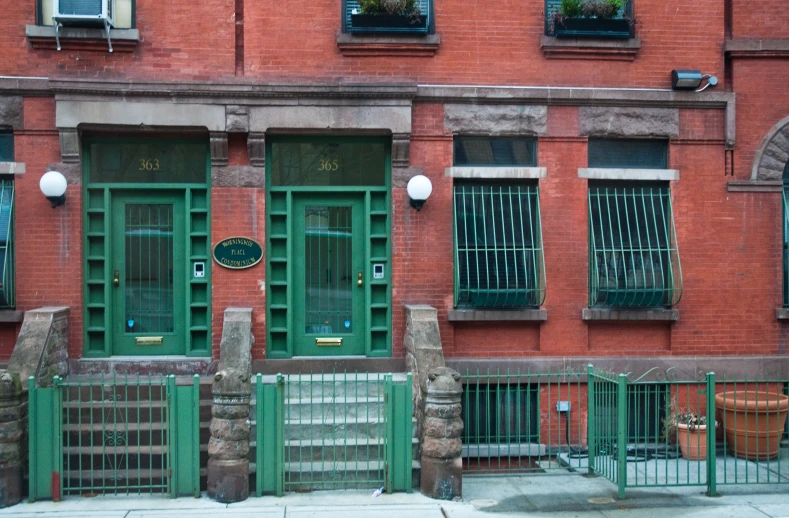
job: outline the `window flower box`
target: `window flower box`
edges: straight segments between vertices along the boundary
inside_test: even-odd
[[[352,32],[360,31],[369,32],[373,32],[377,30],[384,32],[395,30],[414,32],[425,32],[427,27],[427,16],[423,15],[414,16],[406,15],[382,15],[360,14],[351,14],[351,28]]]
[[[614,38],[621,38],[626,39],[631,37],[631,26],[629,20],[622,18],[616,19],[588,18],[564,18],[560,21],[554,22],[554,35],[557,37],[591,37]]]

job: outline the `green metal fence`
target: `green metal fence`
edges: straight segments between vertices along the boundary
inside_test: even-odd
[[[472,184],[458,183],[454,188],[455,224],[455,306],[460,307],[487,308],[539,307],[545,299],[545,276],[540,217],[538,186],[534,185],[504,184]]]
[[[464,426],[463,437],[463,469],[468,472],[529,471],[541,471],[583,466],[587,453],[586,444],[585,391],[582,387],[584,373],[571,371],[525,372],[508,370],[492,372],[466,371],[463,378],[464,390],[461,401]]]
[[[126,494],[199,495],[199,376],[194,376],[191,385],[178,386],[174,376],[114,376],[54,378],[52,388],[36,387],[34,378],[29,378],[30,482],[30,501],[45,497],[57,499],[69,495]]]
[[[671,204],[670,188],[658,185],[649,185],[626,187],[602,183],[593,185],[590,182],[589,193],[589,306],[628,307],[658,307],[673,306],[679,302],[682,292],[682,276]]]
[[[411,375],[401,375],[366,373],[335,373],[327,374],[256,376],[254,384],[253,414],[255,418],[255,486],[257,495],[309,490],[384,487],[389,491],[410,491],[413,449]]]
[[[625,489],[633,487],[706,486],[708,495],[716,495],[718,485],[789,484],[789,451],[781,442],[785,429],[789,399],[784,393],[787,377],[733,380],[716,380],[715,373],[695,373],[684,377],[675,369],[653,369],[632,382],[627,375],[597,371],[590,365],[588,374],[589,408],[589,471],[605,476],[617,485],[620,498],[624,497]]]

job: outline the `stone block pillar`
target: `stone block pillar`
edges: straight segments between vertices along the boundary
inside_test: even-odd
[[[22,468],[25,458],[23,447],[23,415],[22,406],[23,394],[19,376],[0,370],[0,508],[14,505],[20,502],[22,494]]]
[[[68,327],[69,307],[44,307],[26,312],[8,367],[8,371],[18,375],[25,387],[28,376],[35,376],[37,386],[44,387],[51,386],[54,375],[63,376],[68,375]]]
[[[251,349],[253,342],[251,327],[252,310],[248,308],[227,308],[224,315],[223,333],[220,348],[220,361],[212,389],[213,399],[210,429],[207,493],[209,497],[220,502],[229,503],[245,500],[249,495],[249,462],[251,371]]]
[[[412,373],[413,384],[412,391],[414,413],[417,421],[417,436],[421,437],[428,372],[433,369],[446,366],[441,343],[436,309],[428,305],[405,305],[406,315],[406,329],[404,337],[404,345],[406,352],[406,369]]]
[[[421,447],[421,470],[420,489],[423,494],[432,498],[447,500],[460,498],[462,494],[462,461],[461,454],[462,446],[461,437],[463,426],[461,415],[461,401],[462,389],[460,373],[446,367],[439,367],[429,371],[427,378],[427,390]]]

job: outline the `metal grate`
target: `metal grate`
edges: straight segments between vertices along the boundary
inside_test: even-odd
[[[133,378],[112,376],[107,378],[68,381],[55,378],[62,390],[62,494],[169,493],[169,430],[168,393],[165,377],[137,376]]]
[[[606,139],[590,138],[588,142],[588,167],[609,168],[663,169],[668,168],[668,140],[634,139]]]
[[[634,187],[598,185],[589,187],[589,243],[590,263],[589,268],[590,306],[641,307],[672,306],[679,302],[682,292],[682,277],[672,212],[669,187],[645,183]]]
[[[1,180],[0,185],[0,308],[13,308],[15,304],[15,265],[14,242],[14,180]]]
[[[537,185],[496,184],[492,185],[468,184],[456,184],[454,188],[456,259],[455,270],[455,307],[495,308],[539,307],[545,298],[545,277],[540,218],[538,189]]]
[[[126,308],[125,333],[145,333],[172,332],[175,326],[173,312],[173,218],[173,206],[166,204],[128,204],[125,208],[126,212],[125,227],[126,252],[125,256],[126,266],[125,292]]]

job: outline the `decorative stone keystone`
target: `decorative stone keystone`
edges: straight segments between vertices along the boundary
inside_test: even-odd
[[[462,446],[461,437],[463,426],[461,415],[461,403],[462,387],[459,373],[447,367],[439,367],[429,371],[427,377],[427,392],[421,446],[421,473],[420,488],[422,493],[432,498],[450,500],[462,497],[462,463],[461,454]]]
[[[20,502],[22,494],[22,467],[24,463],[24,453],[22,447],[23,427],[22,402],[22,390],[18,375],[0,370],[0,508],[14,505]]]
[[[227,308],[225,312],[220,352],[219,370],[214,377],[212,415],[208,448],[209,459],[208,463],[207,490],[209,497],[220,502],[229,503],[245,500],[249,495],[249,451],[250,423],[249,419],[251,386],[250,381],[252,336],[251,329],[251,308]]]

